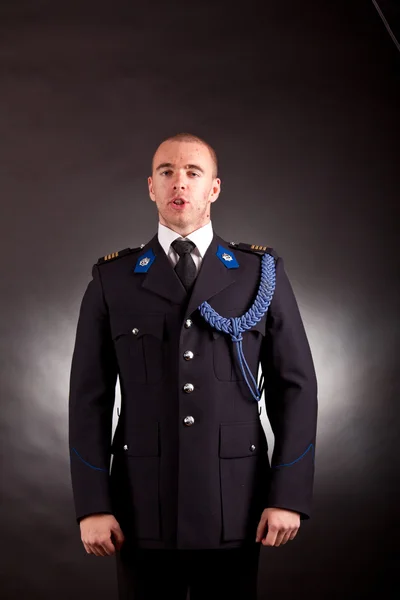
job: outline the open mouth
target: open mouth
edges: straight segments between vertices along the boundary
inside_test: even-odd
[[[176,199],[170,202],[171,207],[176,210],[183,210],[188,203],[184,199],[180,198],[176,198]]]

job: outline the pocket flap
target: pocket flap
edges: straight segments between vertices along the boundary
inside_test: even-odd
[[[162,313],[130,313],[126,314],[117,314],[111,315],[111,329],[113,341],[122,335],[130,335],[134,339],[140,339],[144,334],[152,335],[160,339],[164,338],[165,315]]]
[[[266,314],[253,326],[247,330],[242,333],[243,337],[247,336],[252,331],[257,331],[264,335],[266,334]],[[226,336],[228,340],[232,340],[230,334],[218,330],[213,328],[212,331],[212,336],[215,340],[221,336]]]
[[[266,438],[263,428],[259,419],[254,421],[233,423],[221,423],[220,428],[220,441],[219,456],[222,458],[236,458],[249,456],[253,456],[259,454],[262,448],[266,449]]]
[[[160,451],[159,436],[159,422],[149,422],[129,428],[129,431],[121,435],[117,431],[114,437],[111,450],[113,454],[118,453],[122,453],[128,456],[159,456]]]

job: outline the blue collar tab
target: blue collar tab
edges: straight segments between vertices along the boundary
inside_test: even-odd
[[[156,257],[152,249],[150,248],[147,252],[143,254],[138,258],[134,271],[136,273],[145,273],[147,272],[154,261]]]
[[[230,269],[237,268],[239,267],[239,263],[238,263],[236,258],[232,251],[220,245],[218,245],[217,253],[216,254],[218,258],[219,258],[226,268]]]

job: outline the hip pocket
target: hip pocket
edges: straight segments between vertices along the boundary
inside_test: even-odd
[[[113,441],[112,450],[116,464],[118,475],[114,474],[113,492],[116,498],[116,503],[125,514],[126,520],[132,523],[135,537],[142,539],[150,539],[157,540],[161,538],[160,497],[160,488],[159,484],[160,464],[159,422],[153,422],[129,428],[129,433],[122,435],[118,434],[119,441]],[[118,498],[119,493],[126,494],[125,498]],[[118,485],[117,477],[120,483],[120,490]]]
[[[222,534],[223,541],[240,540],[256,533],[256,527],[261,514],[269,476],[269,466],[267,441],[260,420],[258,419],[253,421],[234,423],[221,423],[220,431],[219,459],[223,529]]]

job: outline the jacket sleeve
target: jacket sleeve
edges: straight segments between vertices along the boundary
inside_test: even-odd
[[[310,348],[294,293],[284,268],[284,262],[281,256],[276,259],[276,278],[274,295],[268,311],[266,335],[263,344],[261,360],[265,383],[265,399],[267,415],[275,438],[271,464],[269,490],[266,507],[278,507],[299,512],[301,519],[309,519],[311,513],[317,421],[317,380]]]
[[[69,441],[71,477],[77,522],[83,517],[95,513],[112,513],[109,489],[109,472],[111,452],[112,419],[115,397],[115,390],[117,375],[117,364],[110,333],[108,311],[104,299],[98,265],[93,265],[92,278],[87,287],[81,303],[70,373],[69,408]]]

